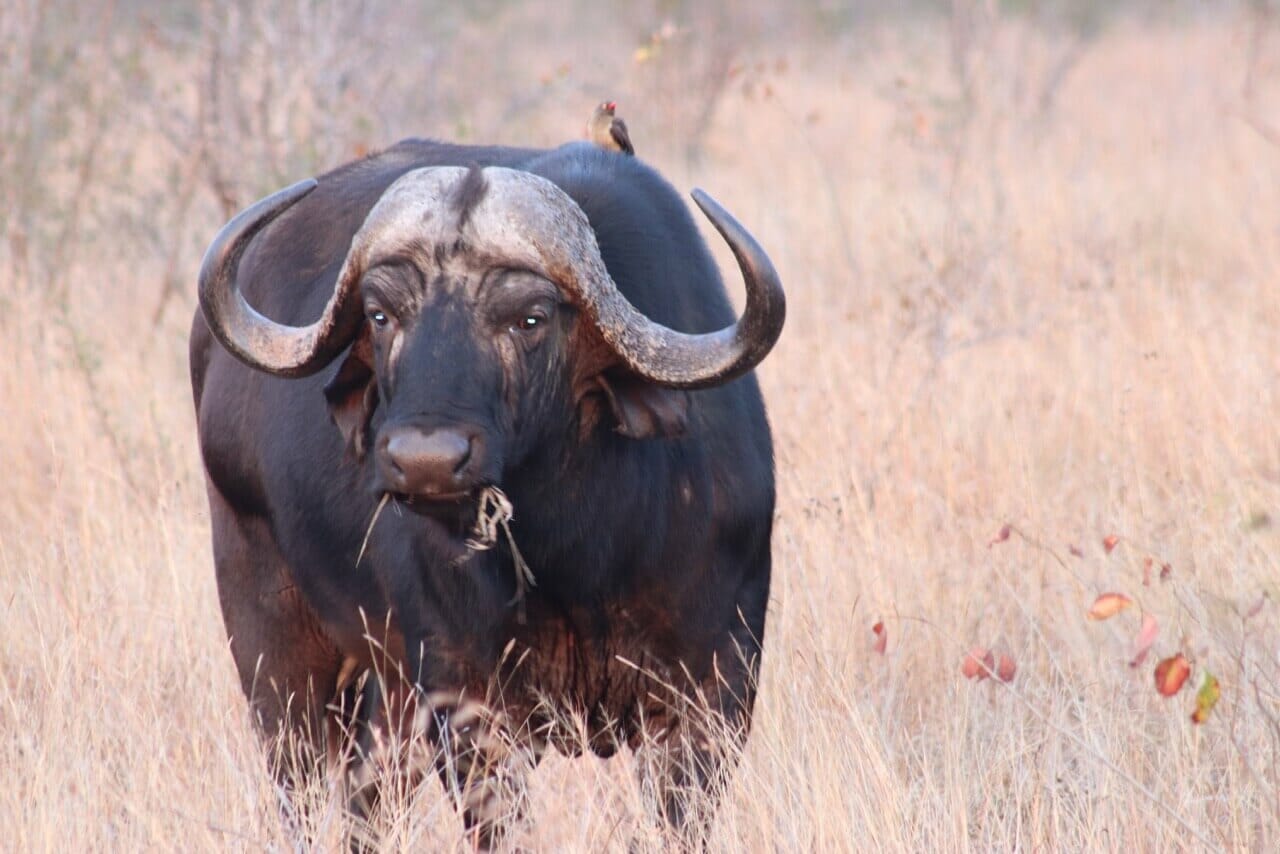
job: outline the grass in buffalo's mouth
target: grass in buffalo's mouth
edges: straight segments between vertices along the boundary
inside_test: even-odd
[[[524,608],[523,601],[528,589],[537,585],[535,576],[518,548],[510,524],[515,515],[512,502],[499,487],[491,485],[481,489],[478,505],[477,518],[471,536],[465,541],[468,548],[474,550],[488,550],[497,544],[499,530],[505,534],[513,561],[516,584],[516,591],[511,602],[520,606],[519,619],[524,623]]]

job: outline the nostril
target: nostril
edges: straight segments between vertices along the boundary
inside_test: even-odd
[[[404,473],[400,460],[405,458],[407,449],[405,448],[406,442],[402,435],[396,435],[389,438],[384,438],[381,443],[383,452],[381,456],[391,470],[400,475]]]
[[[463,463],[470,455],[470,443],[468,437],[456,430],[446,428],[436,430],[426,436],[421,453],[432,468],[442,473],[446,472],[451,475],[458,470]]]
[[[472,459],[476,441],[475,437],[470,437],[467,441],[466,447],[453,468],[453,475],[458,476]]]

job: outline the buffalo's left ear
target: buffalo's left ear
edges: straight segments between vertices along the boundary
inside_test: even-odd
[[[686,392],[660,387],[637,377],[626,375],[605,377],[602,373],[597,380],[607,399],[612,413],[617,422],[617,432],[634,439],[657,438],[677,438],[684,435],[687,428],[688,396]]]
[[[372,417],[378,403],[377,383],[373,365],[373,350],[367,322],[362,327],[337,373],[324,389],[331,416],[346,441],[348,449],[357,460],[362,459],[368,448]]]

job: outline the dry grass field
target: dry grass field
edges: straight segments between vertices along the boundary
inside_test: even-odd
[[[398,13],[375,4],[293,3],[262,14],[251,4],[90,4],[12,0],[0,9],[0,842],[11,851],[276,850],[341,848],[343,818],[322,785],[309,792],[305,839],[284,822],[234,674],[217,605],[185,354],[199,256],[226,215],[264,193],[406,135],[550,145],[575,137],[596,100],[618,98],[639,152],[683,190],[700,185],[718,196],[769,248],[789,290],[789,326],[761,372],[777,440],[780,502],[775,531],[775,579],[756,727],[709,841],[714,851],[1280,850],[1280,16],[1254,6],[1041,16],[958,2],[951,10],[885,17],[830,4],[733,12],[734,4],[655,3],[601,10],[588,3],[485,3],[478,9]],[[645,813],[629,757],[545,761],[531,779],[532,818],[513,841],[538,851],[661,850],[670,843]],[[434,779],[382,816],[389,849],[458,850],[462,827]],[[1004,651],[1018,666],[1012,681],[965,679],[960,664],[973,645]],[[1192,677],[1171,699],[1155,692],[1155,661],[1182,652]],[[1136,606],[1104,622],[1085,618],[1097,594],[1128,594]],[[1218,679],[1222,698],[1200,726],[1189,719],[1206,672]],[[1154,616],[1160,631],[1145,663],[1129,667],[1142,615]]]

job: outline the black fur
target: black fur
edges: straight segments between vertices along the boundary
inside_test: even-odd
[[[488,190],[487,183],[483,175],[482,168],[479,164],[472,163],[462,184],[460,184],[451,200],[451,205],[458,219],[458,229],[462,230],[467,223],[474,208],[483,198]]]

